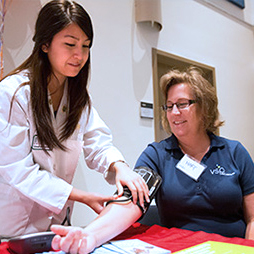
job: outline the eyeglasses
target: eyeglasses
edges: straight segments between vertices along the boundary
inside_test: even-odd
[[[175,103],[172,103],[170,102],[165,105],[162,106],[162,109],[165,111],[171,112],[173,109],[173,108],[175,104],[178,109],[179,110],[186,109],[192,104],[197,102],[194,100],[182,99]]]

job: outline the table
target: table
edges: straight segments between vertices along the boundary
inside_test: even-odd
[[[236,237],[232,238],[224,237],[220,235],[208,233],[201,231],[194,232],[189,230],[185,230],[176,228],[170,228],[170,229],[157,225],[149,226],[138,223],[134,223],[131,227],[124,232],[118,236],[114,238],[114,240],[133,239],[139,239],[141,240],[165,249],[171,250],[172,253],[207,241],[216,241],[236,244],[248,246],[253,247],[253,254],[254,252],[254,240],[248,240],[241,238]],[[0,254],[10,254],[7,249],[9,244],[5,242],[0,245]]]
[[[201,231],[193,232],[195,231],[186,230],[175,228],[171,228],[169,229],[158,225],[148,226],[142,225],[138,223],[135,223],[127,230],[114,239],[116,240],[129,239],[139,239],[162,248],[168,249],[173,253],[195,245],[203,243],[207,241],[214,241],[223,242],[242,245],[253,247],[253,254],[254,252],[254,240],[249,240],[241,238],[236,237],[230,238],[215,234],[208,233]]]

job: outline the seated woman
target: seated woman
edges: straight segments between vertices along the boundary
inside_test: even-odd
[[[243,237],[254,240],[254,164],[249,154],[240,142],[231,140],[215,135],[223,122],[219,121],[218,103],[215,88],[203,77],[198,69],[192,67],[184,72],[173,70],[161,77],[161,87],[165,100],[163,119],[164,129],[172,135],[167,139],[149,144],[137,161],[136,166],[146,166],[157,172],[162,177],[163,182],[156,196],[156,202],[162,226],[174,227],[196,231],[200,230],[229,237]]]

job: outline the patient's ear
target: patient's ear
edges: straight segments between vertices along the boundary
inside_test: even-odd
[[[44,44],[43,44],[41,48],[44,53],[48,53],[48,45]]]

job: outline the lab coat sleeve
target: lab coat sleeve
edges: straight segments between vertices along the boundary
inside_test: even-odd
[[[106,180],[113,184],[112,180],[113,175],[109,178],[107,173],[109,167],[112,162],[120,160],[124,160],[124,158],[120,151],[113,145],[112,140],[112,136],[111,132],[107,126],[98,114],[96,110],[92,107],[87,124],[85,130],[83,140],[84,138],[84,144],[83,149],[85,157],[85,161],[90,169],[95,169],[100,172],[104,174]]]
[[[29,108],[28,103],[30,94],[28,86],[20,88],[16,95],[16,98],[13,102],[11,113],[11,117],[9,119],[9,113],[10,103],[13,94],[16,88],[8,84],[6,85],[0,84],[0,141],[0,152],[1,156],[0,165],[0,181],[11,186],[14,189],[35,202],[55,213],[59,213],[62,209],[67,200],[72,189],[71,185],[47,171],[45,170],[41,170],[39,165],[34,162],[31,150],[31,146],[29,137],[30,125],[30,121],[28,115]]]

